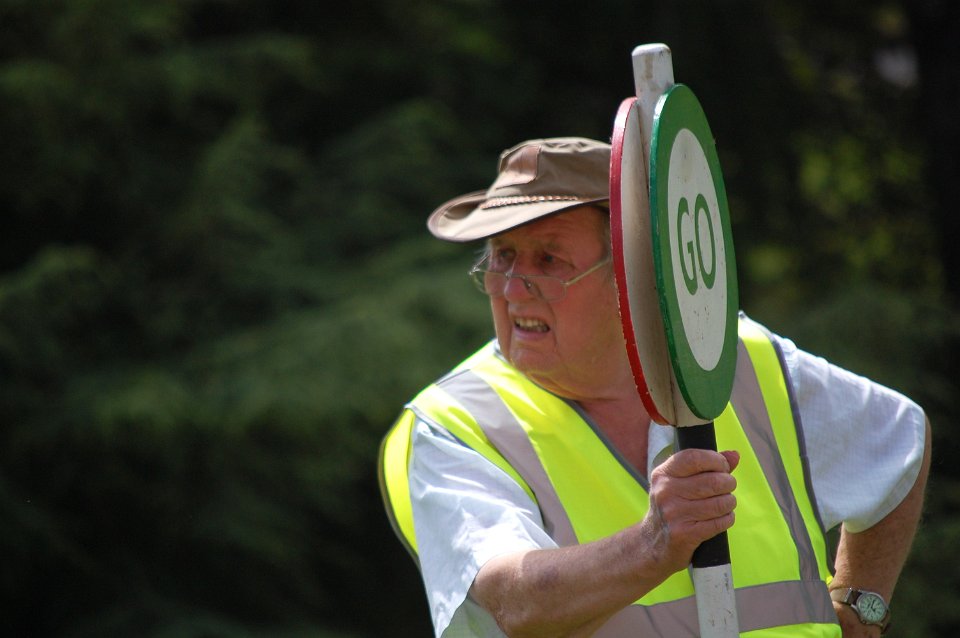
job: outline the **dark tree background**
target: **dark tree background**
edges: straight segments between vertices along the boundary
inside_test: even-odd
[[[728,184],[744,310],[802,347],[908,393],[927,409],[935,428],[935,461],[925,521],[894,601],[898,636],[951,637],[960,629],[960,490],[957,368],[960,355],[958,178],[960,57],[958,4],[945,0],[830,2],[819,0],[626,1],[370,0],[333,3],[298,0],[0,0],[0,521],[0,611],[8,635],[77,637],[420,636],[431,632],[417,572],[386,524],[374,470],[379,440],[407,398],[492,335],[484,303],[463,277],[474,248],[440,244],[425,233],[424,218],[441,200],[489,184],[499,151],[524,139],[558,134],[609,138],[616,106],[633,91],[629,54],[636,44],[661,41],[672,46],[676,78],[692,87],[709,115]]]

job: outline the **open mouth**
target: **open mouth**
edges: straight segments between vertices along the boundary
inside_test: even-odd
[[[515,318],[514,323],[515,327],[521,330],[529,332],[544,333],[549,331],[549,328],[546,323],[537,319],[523,318]]]

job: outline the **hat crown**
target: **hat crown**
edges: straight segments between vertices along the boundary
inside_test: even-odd
[[[487,191],[476,191],[453,199],[438,207],[426,222],[432,234],[444,240],[461,242],[489,237],[544,217],[584,205],[604,204],[609,198],[609,169],[611,150],[610,144],[578,137],[527,140],[500,154],[497,178]]]
[[[523,142],[503,152],[500,157],[497,178],[487,192],[488,199],[522,196],[561,196],[590,200],[609,197],[609,176],[610,145],[584,138],[569,137],[531,140]]]

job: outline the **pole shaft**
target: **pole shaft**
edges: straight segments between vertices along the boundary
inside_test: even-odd
[[[698,617],[702,638],[738,638],[739,628],[727,533],[721,533],[705,541],[694,551],[692,559],[692,577],[695,585]],[[714,422],[704,424],[677,428],[678,443],[679,449],[703,449],[717,451]]]

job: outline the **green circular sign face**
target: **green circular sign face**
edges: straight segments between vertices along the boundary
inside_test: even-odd
[[[660,307],[665,326],[672,365],[682,395],[691,413],[711,421],[721,414],[729,400],[736,366],[738,295],[734,253],[727,200],[720,166],[711,131],[699,102],[688,87],[676,84],[662,96],[655,111],[651,144],[650,197],[654,259]]]

